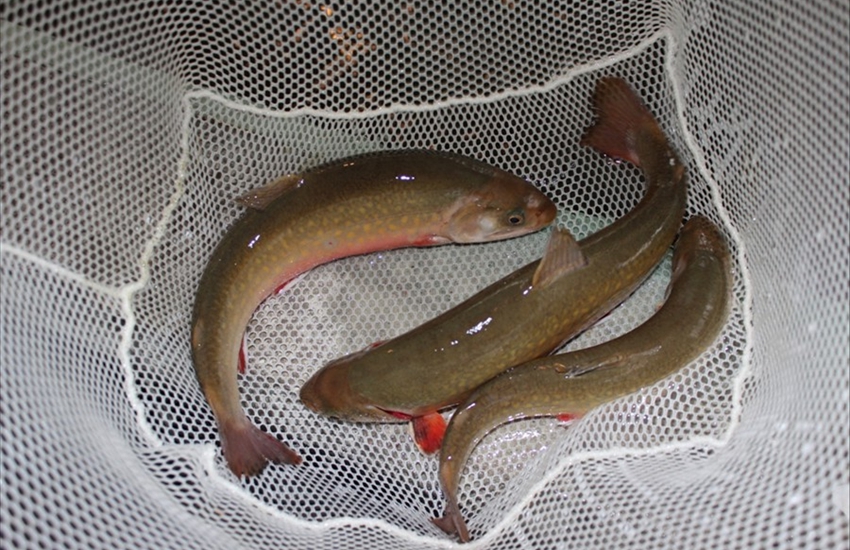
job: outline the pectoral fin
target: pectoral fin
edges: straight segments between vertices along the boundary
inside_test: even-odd
[[[259,210],[263,210],[273,201],[285,193],[299,186],[303,181],[301,177],[297,175],[286,175],[276,180],[269,184],[252,190],[235,199],[235,201],[245,207]]]
[[[446,423],[441,414],[434,412],[422,416],[418,416],[411,418],[411,425],[414,441],[421,451],[426,454],[432,454],[440,449],[446,429]]]
[[[566,229],[558,228],[552,232],[543,256],[532,278],[532,284],[534,288],[544,288],[565,274],[581,268],[587,265],[587,260],[577,241]]]

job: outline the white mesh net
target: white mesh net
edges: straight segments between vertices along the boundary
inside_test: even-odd
[[[301,0],[257,4],[70,1],[1,4],[2,106],[2,352],[0,545],[10,548],[433,548],[454,544],[427,520],[443,510],[435,458],[418,454],[403,425],[352,425],[309,414],[296,397],[301,384],[326,361],[417,325],[541,254],[545,233],[493,244],[396,251],[342,260],[316,269],[261,305],[248,329],[248,370],[239,383],[248,416],[304,456],[301,467],[275,466],[244,482],[232,477],[219,455],[217,430],[190,367],[188,327],[194,291],[211,248],[241,211],[232,198],[273,178],[342,156],[387,148],[430,147],[462,153],[508,169],[536,183],[560,205],[560,221],[582,238],[631,209],[643,192],[640,173],[577,145],[591,118],[590,93],[598,77],[612,73],[629,80],[657,116],[690,169],[689,213],[704,213],[724,227],[736,257],[735,305],[728,325],[711,350],[672,378],[596,410],[568,429],[547,418],[502,426],[472,454],[459,494],[477,546],[520,549],[539,547],[811,548],[848,547],[850,355],[850,181],[849,12],[846,2],[578,2],[462,1],[451,7],[422,2],[317,4]],[[655,311],[669,276],[669,259],[631,299],[569,347],[598,343],[636,326]]]

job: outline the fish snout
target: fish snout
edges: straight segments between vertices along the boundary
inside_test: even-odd
[[[334,400],[337,388],[343,387],[347,387],[345,373],[341,373],[339,369],[329,368],[333,364],[329,364],[322,368],[311,377],[302,387],[299,395],[300,399],[305,406],[312,411],[321,414],[329,416],[334,416],[335,407]]]
[[[352,358],[360,356],[364,352],[357,353],[337,359],[329,363],[317,372],[305,383],[300,392],[300,399],[307,408],[319,414],[347,421],[358,422],[365,422],[386,421],[392,417],[369,403],[358,393],[351,389],[349,381],[349,363]]]
[[[541,193],[539,191],[528,198],[527,205],[527,211],[529,215],[533,220],[530,225],[537,228],[542,228],[547,226],[553,222],[557,213],[557,208],[553,201]]]

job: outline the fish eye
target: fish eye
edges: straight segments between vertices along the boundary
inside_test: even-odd
[[[513,211],[508,214],[507,220],[509,224],[513,226],[517,226],[522,224],[525,219],[523,212],[519,211]]]

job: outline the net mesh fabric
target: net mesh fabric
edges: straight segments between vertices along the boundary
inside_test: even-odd
[[[589,97],[598,77],[615,74],[629,80],[659,120],[690,170],[688,214],[703,213],[722,226],[735,254],[735,300],[729,322],[713,346],[687,368],[658,384],[598,409],[568,428],[549,418],[513,423],[492,432],[474,452],[461,482],[460,500],[478,546],[522,549],[536,547],[848,547],[848,466],[850,214],[848,8],[840,2],[766,4],[742,2],[528,4],[504,0],[436,6],[421,2],[371,4],[268,2],[254,7],[168,2],[22,2],[0,7],[2,74],[2,326],[0,539],[4,547],[131,548],[439,548],[452,544],[427,520],[443,510],[435,458],[419,455],[402,424],[356,425],[327,420],[308,412],[296,398],[301,384],[326,361],[414,327],[541,254],[546,233],[493,244],[403,250],[346,259],[313,270],[261,305],[247,331],[248,368],[239,385],[248,416],[303,455],[301,467],[273,466],[257,477],[239,481],[223,466],[213,417],[201,394],[190,363],[188,327],[194,292],[206,259],[226,228],[242,213],[232,198],[278,176],[351,154],[392,148],[427,147],[466,154],[529,178],[560,205],[559,222],[582,238],[627,212],[643,193],[640,171],[581,148],[577,141],[592,119]],[[669,257],[633,297],[567,348],[598,344],[642,323],[660,304],[670,273]]]

